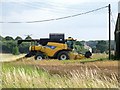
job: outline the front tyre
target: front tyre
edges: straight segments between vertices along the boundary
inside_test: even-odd
[[[68,52],[64,51],[62,51],[58,53],[57,59],[60,60],[68,60],[69,58]]]
[[[35,60],[43,60],[44,59],[44,55],[41,53],[40,53],[35,56]]]

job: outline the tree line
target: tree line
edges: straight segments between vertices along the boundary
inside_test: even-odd
[[[19,36],[18,35],[15,39],[12,37],[8,36],[4,37],[0,36],[0,50],[1,48],[0,52],[3,53],[11,53],[15,55],[19,54],[20,53],[28,53],[29,51],[29,49],[30,43],[24,42],[20,45],[18,47],[17,42],[18,40],[22,40],[23,39]],[[100,41],[77,41],[75,42],[75,46],[74,46],[76,50],[78,53],[86,51],[86,49],[84,49],[84,43],[85,43],[92,48],[92,52],[95,53],[107,53],[109,48],[108,47],[108,41],[102,40],[98,40]],[[114,50],[114,41],[112,41],[111,49]],[[28,35],[25,39],[26,40],[31,39],[33,38]]]
[[[0,49],[1,53],[11,53],[15,55],[18,55],[20,53],[27,53],[29,49],[29,46],[30,44],[26,42],[27,43],[22,43],[22,44],[18,46],[17,43],[18,40],[22,40],[22,38],[18,36],[14,39],[13,37],[8,36],[4,37],[0,36],[0,45],[1,51]],[[29,39],[33,39],[29,36],[28,35],[25,39],[25,40]]]

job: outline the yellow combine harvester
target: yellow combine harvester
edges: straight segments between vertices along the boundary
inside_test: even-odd
[[[68,39],[64,39],[64,34],[50,34],[50,37],[48,38],[39,39],[38,41],[38,39],[26,40],[18,40],[18,44],[21,44],[23,42],[32,42],[36,43],[37,41],[37,45],[33,44],[35,45],[29,47],[29,53],[24,57],[29,57],[34,56],[36,60],[40,60],[49,58],[63,60],[74,59],[89,58],[91,57],[92,53],[90,52],[89,51],[84,54],[73,53],[73,45],[75,40],[73,38],[69,37]]]

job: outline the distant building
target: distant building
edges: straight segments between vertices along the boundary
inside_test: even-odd
[[[118,3],[118,15],[116,23],[115,34],[115,55],[119,60],[120,58],[120,0]]]

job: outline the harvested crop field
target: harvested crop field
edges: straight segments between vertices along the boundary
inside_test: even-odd
[[[61,61],[52,59],[53,60],[47,60],[35,61],[33,57],[31,58],[24,58],[16,59],[16,61],[8,62],[2,62],[3,77],[4,81],[3,86],[4,88],[9,87],[20,87],[24,88],[29,87],[34,88],[55,88],[55,87],[59,88],[59,87],[63,88],[67,87],[68,88],[76,87],[77,88],[91,88],[89,87],[96,88],[96,87],[103,88],[117,88],[118,86],[118,82],[120,79],[119,75],[120,75],[118,71],[119,71],[119,65],[120,61],[116,60],[117,61],[110,60],[98,59],[97,62],[94,58],[90,59],[74,60],[65,60]],[[23,75],[23,80],[19,81],[19,77],[20,79]],[[22,86],[21,82],[26,82]],[[12,78],[14,79],[6,78],[8,77],[8,76]],[[12,82],[13,82],[17,82],[13,84]],[[11,80],[9,82],[9,79]],[[44,76],[41,76],[42,75]]]
[[[67,61],[51,60],[47,60],[37,61],[32,58],[28,59],[22,58],[24,59],[22,59],[19,61],[11,62],[11,64],[16,65],[23,65],[32,66],[30,67],[35,66],[44,70],[50,73],[51,74],[62,74],[69,73],[71,71],[78,70],[80,72],[81,70],[85,70],[86,68],[90,70],[90,69],[92,70],[96,69],[95,70],[99,71],[99,73],[106,73],[104,74],[109,75],[113,73],[118,73],[118,69],[120,68],[118,68],[120,61],[111,61],[107,60],[103,61],[89,62],[80,62],[85,60],[70,60],[72,61],[68,60]]]
[[[17,61],[15,60],[25,56],[25,54],[16,55],[8,54],[4,54],[0,53],[0,62],[4,62]]]

